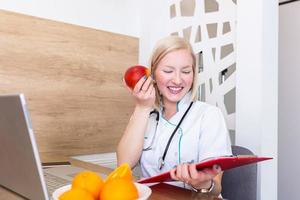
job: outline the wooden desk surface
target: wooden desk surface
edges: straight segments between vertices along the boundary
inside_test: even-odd
[[[151,186],[150,188],[152,189],[152,193],[149,199],[150,200],[222,200],[219,198],[207,195],[201,194],[196,193],[190,190],[173,186],[168,184],[163,183],[159,183],[159,184]]]
[[[3,188],[0,184],[0,199],[3,200],[21,200],[25,199],[16,194],[10,191],[5,188]]]
[[[150,187],[152,188],[152,193],[149,199],[150,200],[220,200],[219,198],[213,197],[206,195],[200,195],[193,192],[189,190],[177,187],[162,183]],[[0,199],[7,200],[22,200],[25,199],[12,192],[7,190],[4,188],[0,186]]]

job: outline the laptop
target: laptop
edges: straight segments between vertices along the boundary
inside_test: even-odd
[[[73,166],[67,166],[47,167],[47,169],[43,169],[41,163],[38,150],[35,139],[24,95],[22,94],[13,94],[11,95],[0,95],[0,185],[5,188],[10,190],[28,199],[35,200],[50,200],[51,195],[54,190],[64,185],[70,184],[71,181],[75,174],[85,169]]]

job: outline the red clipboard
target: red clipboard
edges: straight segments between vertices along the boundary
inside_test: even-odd
[[[242,166],[267,160],[274,159],[270,157],[261,157],[250,155],[238,155],[236,156],[228,156],[212,158],[202,161],[195,166],[199,170],[206,168],[212,168],[212,166],[216,164],[220,166],[222,170],[222,171]],[[175,181],[170,177],[170,173],[169,171],[164,173],[151,177],[139,180],[138,183],[151,183],[158,182]]]

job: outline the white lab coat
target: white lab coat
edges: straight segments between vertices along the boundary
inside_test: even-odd
[[[168,141],[173,131],[188,107],[190,103],[190,93],[188,93],[177,105],[178,112],[169,120],[164,119],[160,110],[159,115],[159,119],[156,132],[155,134],[156,120],[156,114],[151,114],[145,134],[144,145],[144,149],[151,147],[150,150],[145,151],[144,150],[140,159],[140,164],[143,178],[149,177],[168,171],[181,163],[196,163],[207,158],[219,156],[231,155],[231,145],[227,129],[224,118],[219,108],[215,107],[203,102],[197,101],[193,104],[173,138],[169,147],[165,160],[165,166],[159,171],[159,160],[163,154]]]

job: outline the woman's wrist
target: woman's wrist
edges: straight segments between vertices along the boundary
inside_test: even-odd
[[[135,110],[135,112],[140,113],[145,113],[149,114],[153,108],[152,107],[144,106],[136,105]]]
[[[215,184],[212,178],[211,180],[210,180],[203,184],[196,186],[191,185],[192,189],[196,192],[204,193],[208,193],[212,191],[214,188]]]
[[[152,108],[150,107],[136,106],[135,108],[132,116],[131,119],[135,118],[142,119],[146,119],[148,118],[150,113],[152,110]]]

